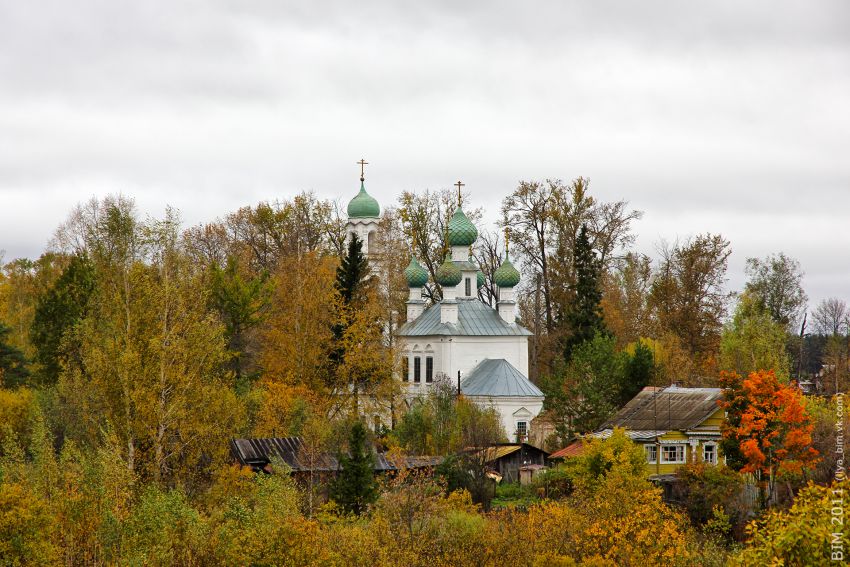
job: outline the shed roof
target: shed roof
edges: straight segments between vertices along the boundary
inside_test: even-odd
[[[473,396],[502,397],[541,397],[545,396],[533,383],[505,359],[484,359],[471,370],[461,384],[461,390],[464,395]]]
[[[436,303],[430,306],[418,317],[414,321],[408,322],[399,329],[397,334],[401,336],[429,336],[436,335],[459,336],[528,336],[532,333],[518,324],[510,324],[503,320],[496,310],[477,299],[457,298],[458,318],[457,324],[441,323],[441,303]]]
[[[275,458],[280,459],[295,472],[331,472],[339,470],[339,463],[336,457],[326,452],[319,452],[310,458],[304,448],[303,440],[299,437],[286,437],[282,438],[253,438],[231,439],[230,448],[232,456],[244,466],[249,466],[256,471],[264,469]],[[424,456],[407,456],[403,465],[406,468],[426,468],[439,465],[444,457]],[[375,453],[375,471],[380,472],[399,470],[396,464],[381,453]]]
[[[471,453],[478,457],[484,457],[485,463],[491,463],[508,456],[518,451],[522,450],[540,453],[547,457],[549,453],[539,448],[527,443],[500,443],[481,448],[473,448],[465,450]]]
[[[687,388],[671,386],[666,388],[646,387],[616,414],[601,426],[600,430],[622,427],[632,431],[687,430],[697,427],[719,409],[718,401],[722,398],[721,388]]]

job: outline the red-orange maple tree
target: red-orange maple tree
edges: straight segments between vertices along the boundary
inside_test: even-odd
[[[730,455],[738,451],[740,471],[747,473],[753,473],[767,484],[762,486],[764,499],[771,494],[775,477],[785,474],[795,474],[814,465],[819,460],[818,451],[812,447],[813,422],[806,410],[806,399],[795,384],[781,384],[772,371],[758,370],[744,378],[733,372],[722,372],[720,380],[725,393],[719,404],[728,412],[723,428],[724,450]]]

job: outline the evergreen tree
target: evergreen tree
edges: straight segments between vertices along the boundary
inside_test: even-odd
[[[565,342],[564,357],[567,362],[571,359],[575,348],[585,342],[591,340],[598,334],[608,335],[609,333],[604,323],[601,305],[602,294],[600,282],[601,266],[592,247],[587,234],[587,226],[583,224],[575,243],[573,254],[574,267],[576,278],[575,284],[571,286],[574,295],[572,304],[566,314],[566,319],[569,335]]]
[[[95,270],[88,258],[83,255],[75,255],[55,283],[39,301],[36,307],[33,322],[30,329],[31,342],[35,348],[35,359],[39,366],[40,381],[47,384],[55,384],[62,368],[62,361],[67,359],[70,349],[63,341],[66,333],[76,325],[85,315],[89,298],[95,288]]]
[[[365,281],[369,274],[369,269],[368,260],[362,251],[362,242],[357,236],[353,234],[348,245],[347,255],[342,258],[340,266],[337,268],[336,279],[336,287],[340,294],[346,306],[351,304],[355,300],[362,289]]]
[[[16,348],[8,344],[7,339],[11,328],[0,322],[0,380],[3,386],[7,388],[18,386],[24,384],[29,376],[29,373],[26,366],[26,360],[22,352]]]
[[[339,456],[340,470],[337,477],[330,487],[330,496],[345,512],[359,515],[365,511],[370,504],[376,501],[378,495],[377,484],[374,477],[374,458],[371,450],[366,441],[367,431],[360,421],[355,421],[349,433],[348,454]]]
[[[635,347],[634,352],[627,360],[619,390],[619,396],[617,402],[617,406],[621,407],[637,395],[643,388],[651,383],[655,371],[653,355],[651,349],[639,341]]]

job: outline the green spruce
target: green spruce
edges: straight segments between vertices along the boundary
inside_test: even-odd
[[[593,250],[588,237],[586,225],[582,225],[574,246],[573,260],[576,279],[575,283],[572,287],[573,295],[573,302],[566,314],[566,322],[569,332],[564,347],[564,361],[570,361],[576,347],[592,339],[598,334],[605,335],[609,334],[603,318],[601,303],[602,295],[600,282],[602,267]]]
[[[349,432],[348,453],[339,455],[340,470],[337,477],[330,487],[330,497],[341,507],[344,512],[359,515],[366,511],[369,505],[377,500],[378,492],[377,482],[374,477],[374,456],[367,442],[367,431],[361,422],[356,421]]]

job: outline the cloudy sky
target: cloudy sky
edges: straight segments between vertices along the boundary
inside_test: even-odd
[[[358,158],[368,159],[367,189],[383,203],[392,203],[401,191],[446,188],[459,178],[493,221],[501,200],[522,179],[590,177],[592,194],[601,199],[626,199],[646,216],[636,225],[638,249],[653,255],[655,242],[717,231],[731,240],[730,289],[742,286],[745,257],[783,251],[801,261],[811,304],[827,296],[850,298],[850,2],[805,0],[797,2],[565,1],[541,2],[330,2],[232,1],[161,2],[0,0],[0,245],[6,259],[37,256],[73,205],[88,198],[118,192],[134,197],[142,212],[157,216],[169,205],[179,208],[187,225],[210,221],[241,206],[312,190],[323,197],[346,200],[358,189]]]

